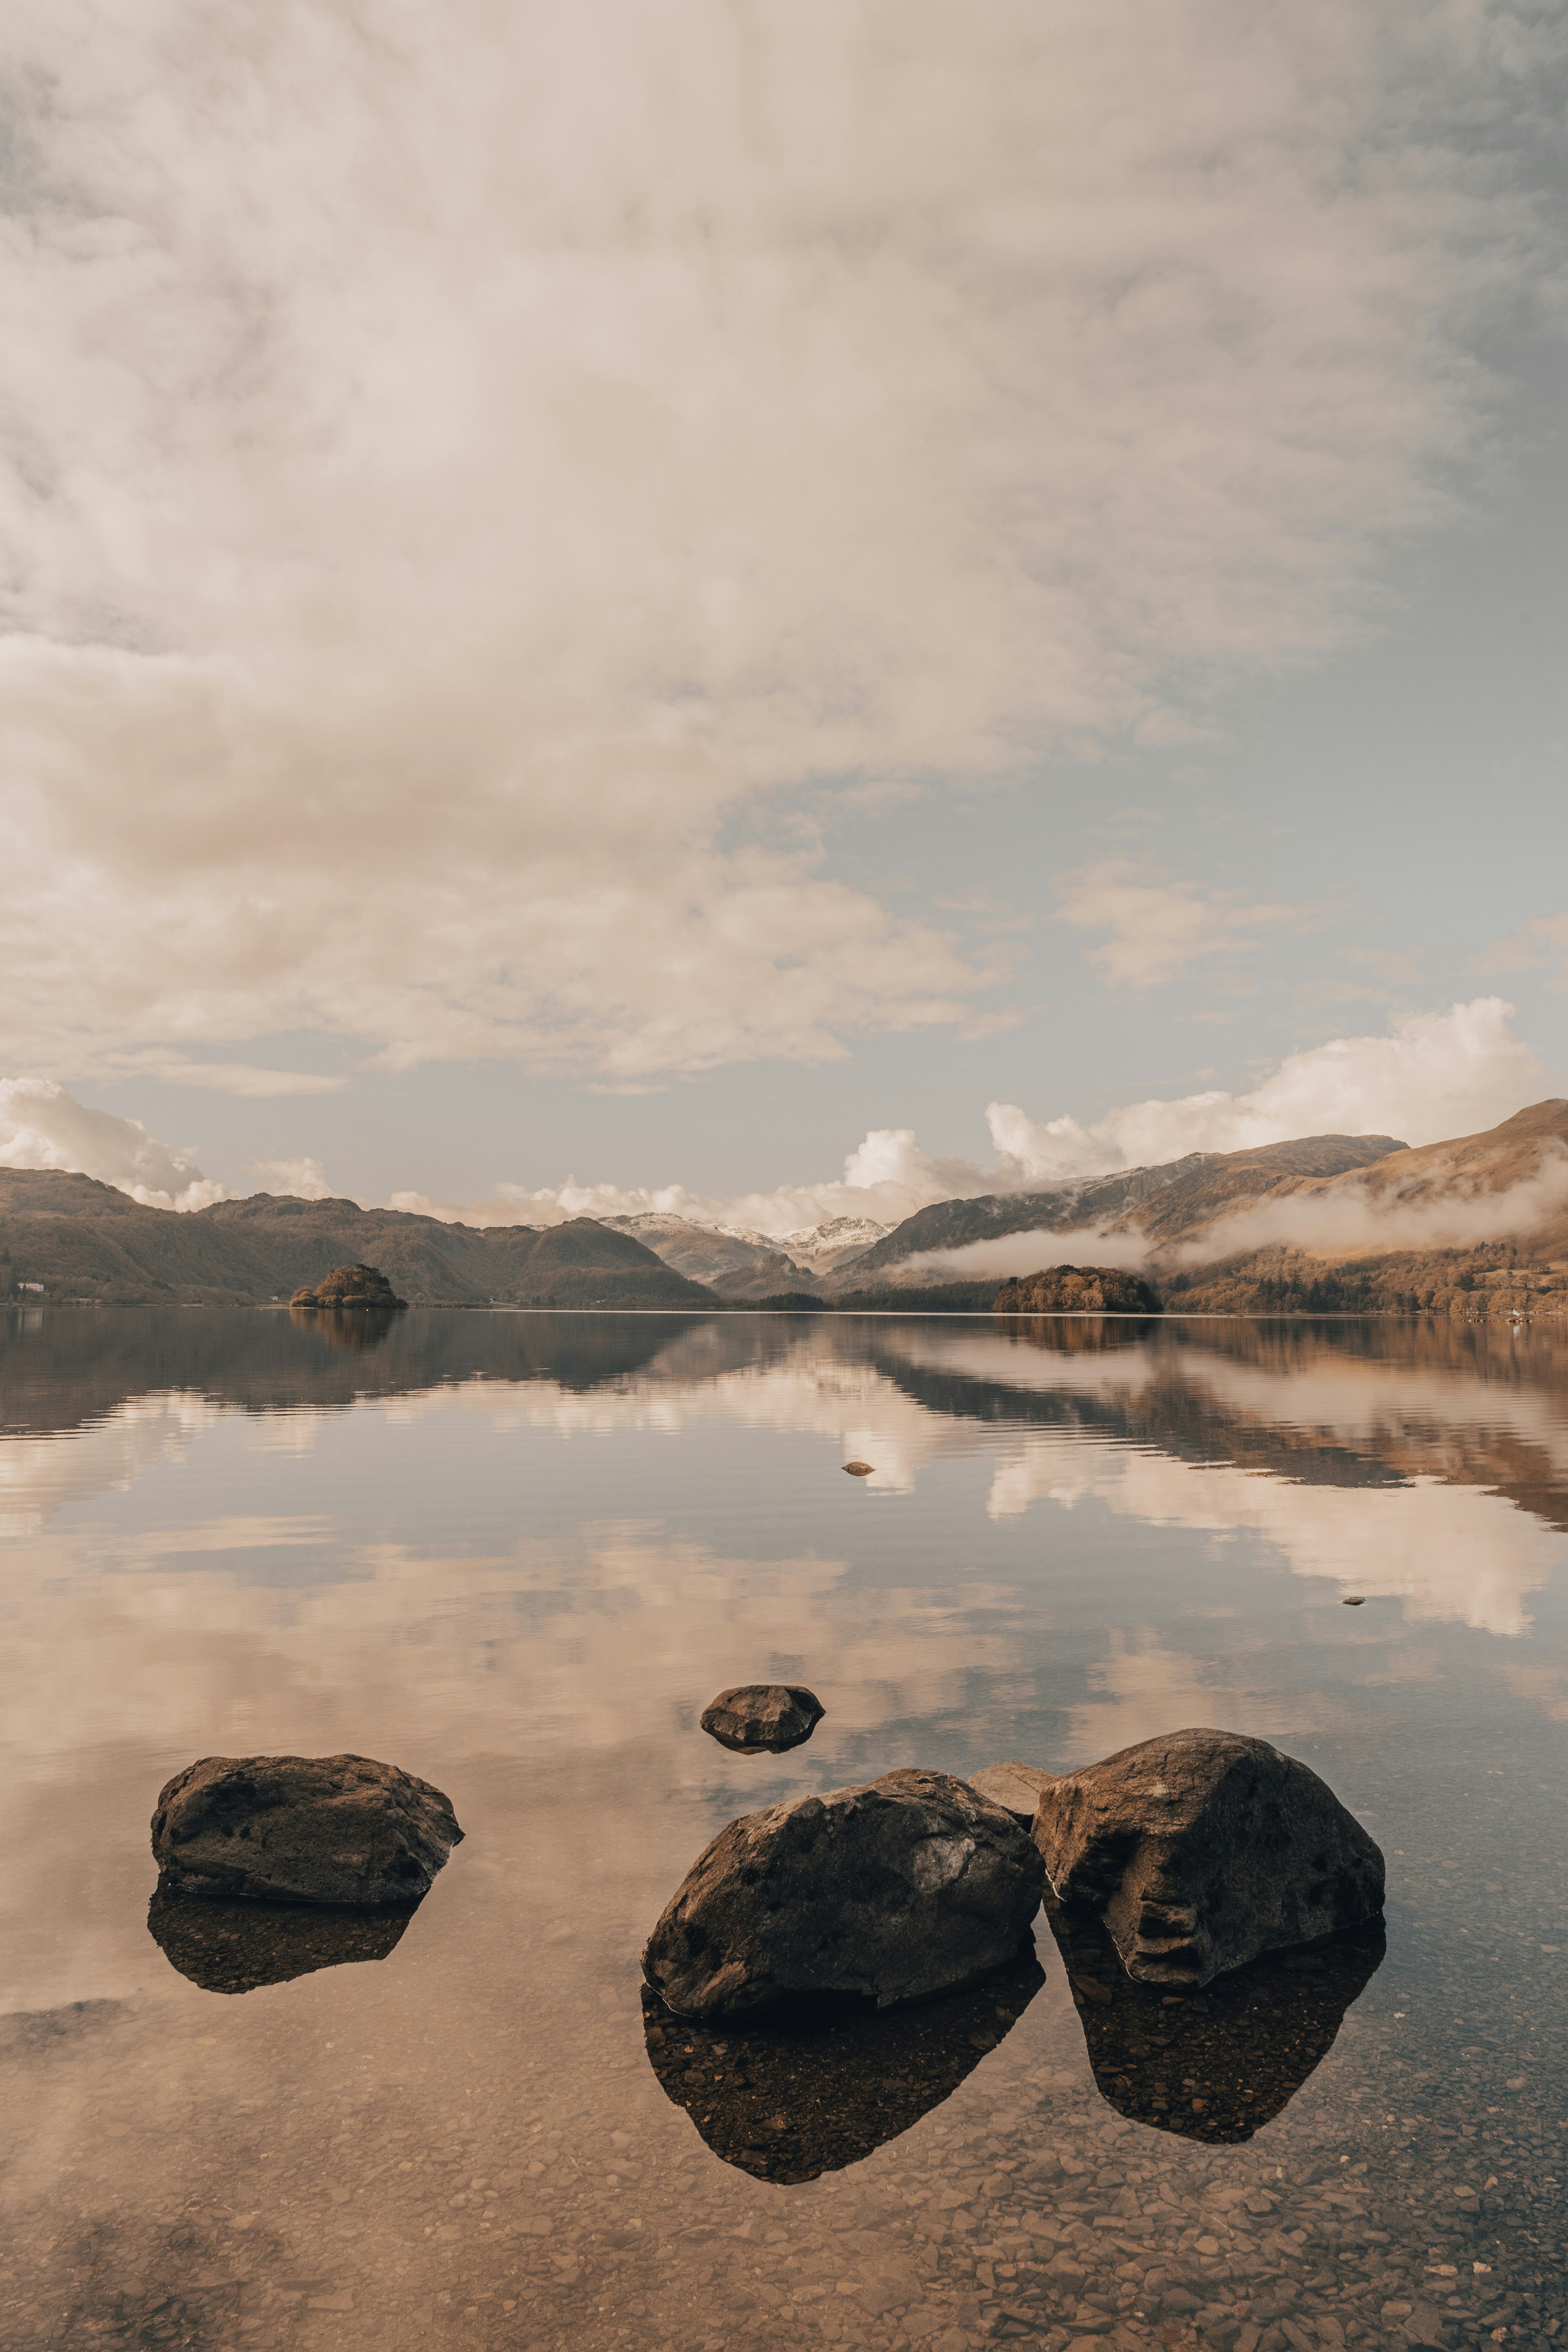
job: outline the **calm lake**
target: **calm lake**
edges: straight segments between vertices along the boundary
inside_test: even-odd
[[[1568,1333],[1448,1323],[409,1313],[371,1327],[260,1312],[45,1309],[0,1320],[5,1870],[0,1885],[0,2347],[42,2347],[679,2348],[1160,2345],[1247,2352],[1561,2341],[1568,1897]],[[691,2031],[644,2006],[637,1958],[652,1922],[705,1843],[736,1813],[911,1764],[963,1774],[1007,1758],[1062,1769],[1189,1724],[1261,1734],[1322,1774],[1384,1846],[1390,1881],[1384,1934],[1258,1967],[1193,2000],[1133,1996],[1090,1937],[1041,1916],[1034,1962],[946,2004],[773,2036]],[[467,1837],[400,1934],[159,1911],[147,1825],[164,1780],[200,1756],[346,1751],[398,1763],[448,1793]],[[827,1710],[810,1743],[779,1757],[728,1753],[697,1727],[717,1690],[752,1680],[808,1682]]]

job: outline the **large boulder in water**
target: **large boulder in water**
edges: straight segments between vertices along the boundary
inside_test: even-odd
[[[1257,1957],[1359,1925],[1381,1912],[1384,1890],[1384,1860],[1374,1841],[1313,1771],[1258,1738],[1197,1727],[1151,1739],[1043,1787],[1033,1831],[1058,1897],[1100,1912],[1131,1978],[1191,1990]]]
[[[152,1826],[153,1850],[166,1886],[229,1898],[352,1906],[411,1906],[421,1900],[463,1833],[443,1792],[395,1767],[349,1754],[313,1759],[287,1756],[203,1759],[173,1778],[161,1791]]]
[[[902,1769],[863,1785],[800,1799],[732,1821],[700,1857],[655,1927],[643,1957],[646,1980],[678,2014],[701,2018],[753,2015],[804,1996],[844,1996],[884,2007],[968,1984],[1016,1957],[1039,1906],[1046,1874],[1039,1853],[1009,1815],[962,1781],[936,1772]]]
[[[826,1712],[819,1699],[805,1685],[754,1685],[733,1686],[719,1694],[700,1716],[700,1727],[727,1748],[742,1753],[787,1751],[808,1738]]]

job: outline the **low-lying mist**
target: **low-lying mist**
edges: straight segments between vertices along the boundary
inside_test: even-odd
[[[1322,1256],[1341,1257],[1400,1250],[1463,1249],[1526,1237],[1568,1209],[1568,1150],[1543,1144],[1541,1166],[1533,1175],[1495,1191],[1462,1184],[1436,1198],[1427,1196],[1438,1172],[1429,1168],[1423,1172],[1421,1196],[1345,1178],[1328,1191],[1282,1196],[1226,1215],[1162,1256],[1170,1264],[1186,1266],[1270,1247],[1288,1246]]]

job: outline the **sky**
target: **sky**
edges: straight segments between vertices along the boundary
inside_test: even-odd
[[[1568,1088],[1568,903],[1562,19],[1532,5],[1329,0],[1309,12],[1224,0],[999,1],[984,13],[868,0],[412,5],[21,0],[3,33],[7,192],[0,661],[0,1164],[77,1166],[181,1206],[266,1187],[522,1215],[679,1204],[764,1228],[1326,1128],[1435,1141]]]

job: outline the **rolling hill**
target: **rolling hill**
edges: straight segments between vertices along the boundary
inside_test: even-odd
[[[378,1266],[400,1296],[416,1304],[709,1309],[715,1304],[711,1292],[677,1273],[634,1237],[584,1218],[551,1227],[467,1227],[396,1211],[363,1209],[348,1200],[309,1201],[264,1193],[186,1214],[143,1207],[117,1189],[79,1174],[0,1170],[0,1289],[110,1303],[262,1305],[279,1301],[345,1262]]]

